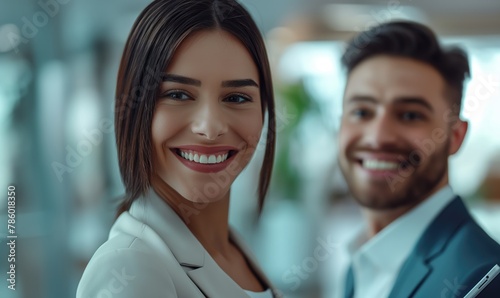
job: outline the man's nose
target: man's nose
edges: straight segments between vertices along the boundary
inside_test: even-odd
[[[368,123],[367,128],[364,135],[364,140],[366,144],[373,148],[379,149],[389,147],[394,147],[398,139],[398,124],[393,121],[390,116],[384,113],[375,117],[371,123]]]

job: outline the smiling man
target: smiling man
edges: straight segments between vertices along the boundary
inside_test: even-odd
[[[360,205],[368,227],[350,243],[351,265],[347,272],[345,296],[359,298],[380,297],[464,297],[500,260],[500,246],[485,233],[471,217],[460,197],[456,196],[448,183],[448,157],[459,150],[466,135],[468,124],[459,117],[464,81],[469,75],[468,57],[459,48],[443,49],[430,29],[417,23],[401,21],[383,24],[360,34],[349,43],[342,59],[348,75],[343,102],[343,113],[339,135],[339,164],[353,196]],[[478,297],[500,297],[500,276],[485,287]]]

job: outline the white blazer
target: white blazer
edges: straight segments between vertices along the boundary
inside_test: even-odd
[[[249,297],[242,288],[229,277],[216,263],[177,214],[151,188],[147,195],[140,197],[134,201],[129,211],[121,214],[112,227],[108,239],[95,253],[88,264],[79,283],[76,298],[133,298],[142,297],[146,298],[167,297],[194,298],[198,297],[227,298]],[[230,230],[230,237],[246,256],[253,270],[273,292],[274,297],[281,297],[280,293],[271,285],[255,262],[253,257],[236,236],[234,232]]]

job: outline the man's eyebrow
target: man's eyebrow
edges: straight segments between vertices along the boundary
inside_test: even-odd
[[[234,88],[251,86],[255,87],[259,87],[257,83],[254,80],[250,79],[242,79],[240,80],[233,80],[223,81],[221,85],[222,87],[229,88]]]
[[[403,97],[399,97],[395,99],[393,103],[396,105],[412,104],[416,104],[421,106],[427,109],[432,112],[434,112],[434,111],[433,107],[429,104],[429,102],[422,97],[416,96],[405,96]],[[378,103],[377,99],[371,96],[361,95],[355,95],[349,98],[348,97],[347,103],[358,103],[362,102],[369,103]]]
[[[184,84],[197,86],[201,86],[201,82],[202,81],[191,78],[173,74],[167,74],[163,76],[163,80],[164,82],[166,81],[179,83]]]
[[[435,112],[434,111],[433,107],[429,104],[429,102],[422,97],[416,96],[410,96],[406,97],[400,97],[395,99],[394,103],[397,104],[416,104],[421,106],[427,109],[431,112]]]
[[[371,96],[361,95],[356,95],[352,96],[347,99],[347,103],[356,103],[363,102],[374,103],[378,103],[378,100],[375,98]]]

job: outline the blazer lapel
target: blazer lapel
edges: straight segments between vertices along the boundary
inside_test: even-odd
[[[249,296],[242,290],[240,286],[233,281],[217,264],[207,253],[205,260],[206,260],[203,266],[186,272],[187,274],[203,293],[207,297],[223,297],[248,298]]]
[[[130,211],[136,217],[151,227],[162,239],[170,250],[177,261],[184,269],[187,275],[206,297],[241,297],[248,298],[249,296],[221,269],[191,232],[176,212],[165,203],[151,187],[146,196],[138,199],[132,206]]]
[[[238,233],[231,228],[229,232],[230,234],[230,238],[235,245],[242,251],[250,267],[259,279],[269,288],[270,288],[273,294],[273,297],[281,297],[284,295],[280,291],[275,288],[267,278],[263,271],[258,264],[254,255],[253,254],[244,243]]]
[[[192,279],[207,297],[242,297],[247,298],[249,297],[236,282],[233,281],[218,265],[209,254],[205,250],[205,261],[203,266],[193,270],[187,271],[188,276]],[[238,234],[230,228],[230,238],[235,245],[241,249],[247,260],[249,265],[260,280],[272,290],[274,297],[281,297],[281,295],[271,284],[257,264],[254,257],[241,240]]]
[[[399,273],[389,298],[411,297],[432,271],[432,267],[431,260],[443,252],[447,244],[454,234],[457,229],[466,221],[471,219],[471,218],[465,206],[460,198],[456,197],[432,222],[421,237],[412,253],[402,267]]]

